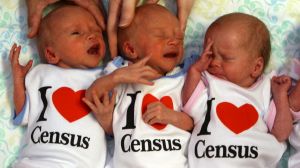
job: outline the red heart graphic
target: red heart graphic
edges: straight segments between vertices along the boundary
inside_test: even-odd
[[[71,89],[67,87],[61,87],[54,92],[52,96],[52,100],[57,110],[64,118],[70,122],[76,121],[77,120],[87,115],[90,111],[88,107],[82,100],[85,94],[85,90],[80,90],[76,92],[75,92]]]
[[[249,104],[245,104],[241,106],[238,108],[234,105],[230,103],[226,102],[223,102],[217,105],[217,114],[219,118],[225,126],[235,133],[238,134],[252,127],[256,122],[258,118],[258,114],[256,110],[253,106]]]
[[[147,108],[148,104],[159,101],[163,104],[168,108],[172,109],[173,111],[173,103],[171,97],[167,96],[163,96],[160,100],[154,96],[150,94],[146,94],[143,99],[142,104],[142,114],[144,114]],[[158,130],[161,130],[165,128],[166,126],[166,124],[154,123],[156,124],[152,124],[151,126]]]

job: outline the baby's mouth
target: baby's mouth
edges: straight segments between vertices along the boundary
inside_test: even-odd
[[[178,54],[177,52],[170,52],[165,54],[164,53],[163,57],[168,58],[176,58]]]
[[[92,45],[87,51],[88,54],[94,55],[98,55],[99,54],[100,44],[97,43],[97,44]]]

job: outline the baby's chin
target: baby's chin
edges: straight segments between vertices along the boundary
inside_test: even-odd
[[[154,68],[158,74],[161,74],[159,75],[164,76],[173,70],[176,66],[171,66],[173,67],[159,68]]]

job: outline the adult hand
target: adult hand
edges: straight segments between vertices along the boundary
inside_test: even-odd
[[[117,52],[117,27],[125,27],[129,25],[132,21],[134,16],[136,4],[140,1],[138,0],[110,0],[109,3],[109,10],[107,28],[108,37],[110,54],[112,58],[116,57],[118,53]],[[186,27],[187,19],[189,15],[194,2],[194,0],[177,0],[178,12],[178,16],[180,23],[181,28],[183,33]],[[156,3],[160,0],[146,0],[145,3]]]
[[[27,37],[32,38],[36,36],[40,23],[42,17],[43,11],[47,6],[56,2],[60,0],[28,0],[26,1],[28,10],[27,9],[28,15],[28,32]],[[100,5],[99,0],[70,0],[68,1],[72,1],[76,4],[86,9],[90,12],[91,12],[100,26],[104,31],[105,28],[105,24],[103,14],[101,10],[102,10],[101,3]]]

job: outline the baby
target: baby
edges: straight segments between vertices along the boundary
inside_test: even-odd
[[[287,139],[292,129],[292,117],[289,109],[288,92],[291,83],[290,78],[286,76],[274,77],[274,73],[264,75],[263,72],[269,60],[271,47],[269,32],[264,23],[255,17],[247,14],[239,13],[230,13],[219,18],[210,25],[205,36],[205,49],[199,60],[189,69],[183,91],[184,111],[193,117],[195,126],[193,131],[189,146],[189,166],[193,168],[201,166],[204,167],[253,167],[258,168],[275,167],[282,155],[285,149],[284,143],[279,143]]]
[[[21,47],[14,44],[12,47],[10,53],[14,84],[14,99],[16,116],[13,123],[20,125],[27,125],[27,129],[19,157],[13,166],[22,168],[27,167],[68,167],[101,168],[105,166],[107,149],[106,148],[105,132],[91,113],[89,108],[81,100],[85,94],[85,89],[96,79],[103,73],[103,69],[97,67],[105,54],[105,45],[102,35],[102,31],[92,15],[86,10],[78,6],[64,5],[55,9],[46,16],[42,21],[38,36],[38,46],[40,55],[45,64],[40,64],[35,67],[27,74],[27,72],[32,64],[32,60],[25,66],[20,65],[18,60]],[[109,101],[99,101],[97,108],[104,113],[112,112],[114,105],[114,95],[110,100],[107,95],[103,98]],[[111,75],[117,78],[121,74],[113,72]],[[142,71],[140,74],[145,75]]]
[[[293,112],[292,112],[294,120],[293,129],[293,130],[289,138],[289,141],[292,146],[295,150],[295,154],[294,152],[290,157],[288,161],[288,167],[291,168],[296,168],[300,167],[300,124],[300,100],[300,82],[298,78],[298,81],[295,87],[292,91],[290,96],[289,97],[290,106]]]
[[[161,76],[154,78],[151,86],[136,84],[126,84],[120,85],[116,88],[117,96],[116,104],[113,115],[112,128],[115,141],[115,147],[112,165],[115,167],[129,168],[136,167],[151,168],[156,167],[175,168],[183,168],[187,167],[187,145],[190,135],[188,131],[192,130],[193,125],[193,121],[187,114],[180,111],[182,105],[181,92],[184,82],[184,73],[179,65],[183,56],[183,33],[181,32],[179,22],[175,16],[162,6],[156,5],[144,5],[137,8],[133,22],[129,27],[118,31],[119,48],[123,56],[130,61],[134,63],[143,59],[148,59],[146,65],[155,70]],[[102,82],[100,77],[91,87],[87,93],[96,93]],[[126,65],[129,63],[118,56],[119,65]],[[119,83],[114,83],[112,78],[111,86]]]

